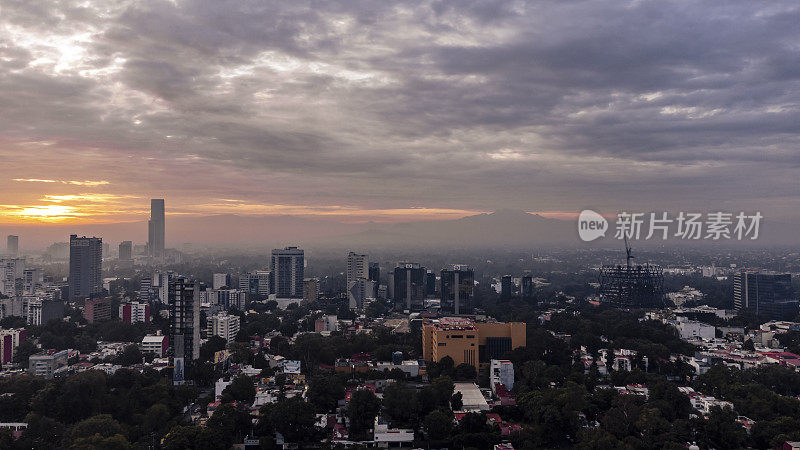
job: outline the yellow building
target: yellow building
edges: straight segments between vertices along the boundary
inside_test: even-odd
[[[526,346],[526,324],[521,322],[500,323],[496,322],[476,322],[468,318],[458,317],[448,317],[423,323],[422,330],[423,360],[430,362],[437,362],[446,356],[450,356],[456,366],[463,363],[473,365],[477,370],[481,363],[488,364],[491,359],[500,359],[505,352],[518,348]]]

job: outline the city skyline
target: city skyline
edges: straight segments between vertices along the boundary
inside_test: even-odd
[[[247,8],[215,2],[88,2],[74,7],[64,3],[45,9],[26,3],[3,5],[0,38],[3,42],[0,143],[0,224],[113,223],[146,221],[148,198],[169,198],[170,215],[292,215],[330,218],[344,222],[395,222],[462,217],[509,207],[544,212],[638,209],[761,210],[766,217],[790,221],[797,218],[796,151],[797,67],[792,65],[798,10],[794,2],[671,3],[623,2],[478,3],[457,8],[434,2],[264,5]]]

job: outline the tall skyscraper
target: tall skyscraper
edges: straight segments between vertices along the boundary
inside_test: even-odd
[[[101,276],[102,262],[102,239],[94,237],[88,238],[75,235],[70,235],[70,242],[69,290],[69,298],[73,301],[79,299],[96,296],[102,292],[102,280]]]
[[[192,360],[200,358],[200,283],[190,281],[182,276],[169,281],[170,332],[171,336],[170,341],[173,345],[176,368],[179,363],[182,369],[184,358]]]
[[[399,262],[395,268],[393,274],[393,298],[395,305],[410,311],[421,310],[424,306],[424,300],[426,296],[426,269],[418,263]]]
[[[118,260],[132,260],[132,241],[124,241],[119,244],[119,251]]]
[[[425,284],[426,285],[425,290],[426,297],[431,298],[435,296],[436,292],[436,274],[431,270],[427,270],[425,275],[426,279]]]
[[[369,276],[369,264],[367,255],[350,252],[347,257],[346,280],[346,287],[349,303],[349,307],[354,310],[363,308],[364,302],[367,296],[372,294],[366,292],[366,282]]]
[[[520,295],[523,299],[530,300],[534,298],[534,294],[535,288],[533,281],[532,275],[525,274],[521,279],[520,286]]]
[[[7,240],[6,253],[10,256],[14,257],[18,256],[19,252],[19,237],[15,235],[8,235]]]
[[[779,274],[771,272],[761,272],[757,270],[743,270],[734,275],[733,285],[734,289],[734,306],[737,311],[748,311],[758,315],[774,319],[781,319],[790,317],[797,313],[798,303],[794,298],[791,280],[791,274]]]
[[[440,287],[441,311],[456,314],[464,314],[470,312],[473,306],[472,303],[474,288],[474,271],[466,265],[451,265],[441,270],[441,283]]]
[[[380,267],[379,263],[375,262],[371,262],[369,265],[369,279],[372,283],[373,288],[372,297],[377,298],[379,297],[378,292],[379,287],[380,283]]]
[[[165,208],[164,199],[151,199],[151,215],[148,224],[148,247],[149,255],[153,257],[163,257],[165,246]]]
[[[302,298],[304,274],[304,250],[292,246],[282,249],[274,249],[272,252],[271,265],[273,281],[271,288],[278,298]]]
[[[501,279],[501,299],[506,299],[506,300],[511,298],[513,294],[513,283],[511,275],[504,275]]]

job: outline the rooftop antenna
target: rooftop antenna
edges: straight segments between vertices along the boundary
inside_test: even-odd
[[[632,255],[632,250],[628,243],[627,234],[626,232],[623,233],[626,252],[626,260],[627,268],[630,269],[631,267],[631,260],[635,257],[633,256]]]

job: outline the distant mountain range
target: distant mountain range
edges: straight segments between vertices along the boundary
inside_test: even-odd
[[[297,244],[310,247],[361,248],[435,248],[542,247],[619,246],[613,238],[614,230],[609,230],[606,237],[589,244],[579,241],[576,221],[553,219],[519,210],[499,210],[494,212],[474,215],[452,220],[425,221],[390,224],[365,223],[355,224],[343,223],[328,219],[291,216],[242,216],[234,215],[192,216],[167,216],[167,241],[169,247],[181,248],[183,243],[264,247]],[[20,234],[22,249],[41,249],[54,242],[66,242],[70,234],[99,236],[114,246],[125,239],[144,244],[147,240],[146,221],[108,224],[0,226],[0,235]],[[753,242],[728,241],[733,245],[797,245],[800,241],[800,231],[795,224],[763,222],[760,240]],[[682,241],[670,238],[666,243],[682,245],[706,245],[710,241]],[[651,240],[633,245],[640,246],[659,245],[664,242]]]

